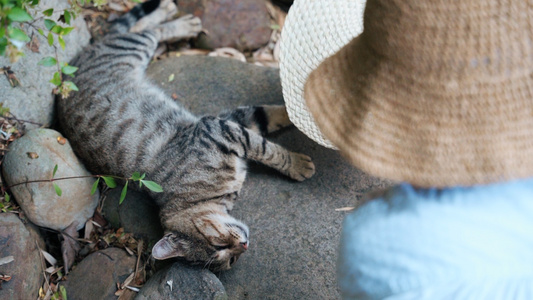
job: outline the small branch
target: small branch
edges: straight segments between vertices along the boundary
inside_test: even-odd
[[[40,126],[44,126],[45,125],[37,122],[21,119],[19,119],[12,114],[11,113],[12,117],[6,116],[0,117],[10,120],[14,120],[18,122],[24,123],[28,123]]]
[[[89,178],[114,177],[113,178],[125,180],[129,180],[129,178],[122,177],[111,175],[82,175],[80,176],[63,177],[57,178],[47,179],[35,180],[31,180],[23,182],[20,182],[3,188],[3,190],[7,190],[19,185],[31,183],[50,182],[72,179]]]

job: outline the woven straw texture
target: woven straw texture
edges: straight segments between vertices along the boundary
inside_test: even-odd
[[[349,42],[352,38],[361,33],[363,24],[362,19],[365,2],[364,0],[350,1],[326,0],[296,0],[291,7],[285,21],[281,37],[280,48],[280,74],[283,93],[289,117],[294,124],[298,128],[309,137],[321,145],[331,148],[335,148],[330,142],[323,137],[307,107],[303,95],[304,86],[308,76],[324,59],[333,54]]]
[[[365,31],[334,55],[326,60],[310,75],[305,87],[305,99],[321,130],[356,166],[373,175],[426,187],[467,186],[533,176],[533,32],[532,28],[533,0],[441,0],[430,1],[374,0],[367,3],[364,19]]]

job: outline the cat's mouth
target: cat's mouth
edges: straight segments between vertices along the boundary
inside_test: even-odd
[[[231,267],[236,261],[237,261],[240,256],[241,255],[236,255],[232,257],[231,256],[229,263]]]

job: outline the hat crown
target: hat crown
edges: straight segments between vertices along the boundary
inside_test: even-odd
[[[409,70],[432,77],[462,77],[461,81],[472,77],[477,81],[503,75],[509,77],[524,75],[533,60],[533,32],[531,22],[533,14],[533,1],[515,0],[418,1],[396,0],[376,0],[367,2],[364,20],[364,30],[362,37],[371,51]]]

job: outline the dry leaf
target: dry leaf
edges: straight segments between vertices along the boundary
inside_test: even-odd
[[[336,208],[335,211],[351,211],[355,209],[355,207],[344,207],[340,208]]]
[[[135,274],[134,272],[130,274],[122,284],[121,287],[121,289],[123,289],[127,286],[133,281]]]
[[[178,99],[178,95],[175,93],[174,93],[171,95],[172,99],[177,100]]]
[[[233,48],[228,47],[224,47],[222,48],[218,48],[208,54],[208,56],[221,57],[225,57],[235,59],[244,62],[246,62],[246,58],[244,54]]]
[[[39,155],[37,153],[33,152],[27,152],[28,157],[32,159],[35,159],[39,157]]]
[[[75,221],[64,230],[63,230],[62,234],[63,240],[61,244],[63,260],[64,261],[65,273],[68,274],[70,266],[74,263],[76,256],[80,249],[80,247],[76,239],[78,237],[78,233],[76,228],[79,222]]]
[[[57,136],[57,142],[62,145],[64,145],[67,141],[67,139],[63,137],[59,136],[58,138]]]
[[[89,218],[86,223],[85,225],[84,238],[86,239],[90,239],[90,236],[92,232],[94,227],[93,224],[92,218]]]
[[[39,53],[39,49],[40,43],[38,38],[37,35],[33,35],[31,41],[25,45],[31,50],[29,51],[31,51],[35,53]]]
[[[15,74],[8,65],[7,67],[0,68],[0,72],[3,72],[6,76],[9,82],[12,87],[16,87],[20,85],[21,85],[19,80],[18,79],[15,75]]]
[[[184,49],[177,52],[176,51],[175,56],[180,57],[178,56],[185,55],[208,55],[210,51],[209,50],[199,49]]]
[[[123,248],[127,251],[125,252],[128,252],[129,255],[132,256],[134,255],[134,252],[130,249],[127,247]]]
[[[0,266],[14,261],[14,257],[12,256],[5,256],[7,257],[0,258]]]
[[[0,280],[5,281],[7,281],[11,280],[12,277],[8,275],[4,275],[0,274]]]
[[[47,252],[43,250],[40,250],[43,255],[45,259],[50,265],[55,266],[57,264],[57,260],[50,254]]]

